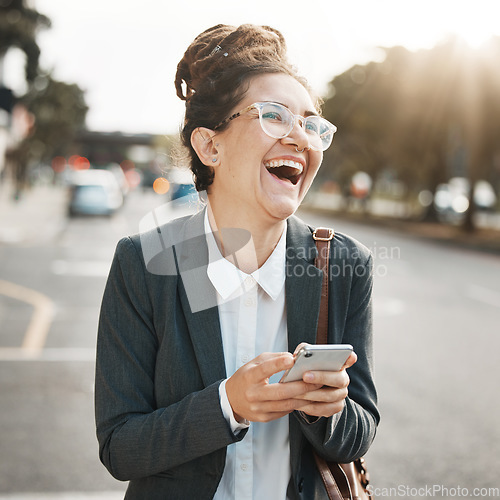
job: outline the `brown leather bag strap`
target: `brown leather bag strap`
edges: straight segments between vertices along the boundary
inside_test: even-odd
[[[352,500],[353,498],[348,478],[343,468],[338,464],[328,464],[325,460],[315,453],[314,452],[314,457],[319,472],[321,476],[327,492],[329,500]]]
[[[347,464],[342,464],[326,461],[313,452],[317,467],[330,500],[373,500],[371,493],[367,488],[369,482],[369,478],[363,458]],[[328,323],[329,265],[330,243],[334,236],[334,230],[326,228],[317,228],[312,235],[318,250],[318,256],[315,261],[315,265],[323,271],[320,312],[319,313],[316,344],[328,344]]]
[[[330,243],[334,236],[334,229],[319,227],[313,233],[313,238],[316,244],[318,252],[317,258],[315,260],[315,266],[323,271],[323,278],[321,294],[321,300],[316,341],[317,344],[324,344],[328,343],[328,300],[329,288],[328,284],[329,270],[329,265]]]

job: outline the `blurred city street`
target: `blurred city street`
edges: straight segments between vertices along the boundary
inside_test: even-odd
[[[15,204],[7,200],[4,192],[0,192],[0,395],[2,406],[0,417],[0,500],[73,499],[111,500],[122,498],[126,485],[114,480],[99,462],[94,426],[93,405],[94,357],[99,306],[115,245],[120,237],[139,231],[139,222],[149,211],[167,201],[152,191],[132,191],[122,210],[110,217],[66,218],[66,195],[61,187],[37,187]],[[446,246],[383,229],[302,211],[299,215],[310,224],[331,226],[362,241],[375,255],[375,336],[376,374],[382,418],[377,438],[366,459],[375,489],[401,487],[500,488],[500,429],[497,425],[500,405],[498,397],[500,337],[500,257]]]
[[[128,485],[113,478],[100,462],[94,420],[95,353],[100,306],[116,244],[124,236],[140,233],[194,210],[198,197],[197,188],[212,190],[217,222],[251,231],[255,240],[270,244],[282,191],[303,200],[298,216],[313,226],[329,226],[364,243],[374,255],[374,327],[375,373],[381,419],[375,441],[366,457],[374,500],[398,498],[500,498],[500,398],[500,96],[500,1],[339,2],[311,1],[300,11],[262,0],[216,4],[192,0],[187,13],[167,2],[0,0],[0,500],[121,500]],[[256,325],[269,314],[252,300],[234,316],[239,334],[243,323],[259,341],[278,339],[284,328],[270,327],[271,337]],[[258,466],[233,462],[235,489],[260,498],[262,490],[246,488],[247,480],[268,487]],[[243,360],[239,342],[224,339],[225,357]],[[263,243],[254,254],[245,250],[240,268],[252,265],[247,257],[265,259]],[[135,304],[108,316],[120,321],[141,310]],[[356,288],[346,286],[341,298],[354,309],[357,300]],[[166,474],[189,484],[182,469],[169,467]],[[256,431],[252,455],[259,461],[261,439]],[[206,299],[205,289],[196,282],[196,290]],[[220,241],[226,257],[232,246]],[[113,448],[110,468],[117,468]]]

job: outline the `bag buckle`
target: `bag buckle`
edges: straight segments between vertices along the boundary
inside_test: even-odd
[[[329,241],[333,239],[334,235],[334,231],[330,228],[319,227],[314,230],[312,237],[313,236],[314,241]]]

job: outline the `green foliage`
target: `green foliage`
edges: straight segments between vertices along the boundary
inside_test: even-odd
[[[499,173],[495,163],[500,156],[500,64],[500,38],[496,37],[480,49],[471,49],[458,38],[451,38],[431,49],[411,52],[401,47],[385,48],[385,61],[379,63],[371,62],[363,66],[354,66],[331,81],[331,97],[325,101],[324,115],[339,127],[333,146],[325,156],[325,175],[343,184],[349,181],[355,171],[364,170],[375,178],[389,171],[408,187],[416,191],[425,188],[434,191],[439,183],[445,182],[454,175],[465,175],[473,182],[481,178],[493,180]]]
[[[22,100],[27,109],[34,116],[34,125],[30,134],[25,138],[13,149],[8,152],[8,159],[14,172],[14,176],[20,189],[25,185],[29,166],[44,162],[50,162],[53,157],[59,155],[65,155],[77,131],[84,126],[85,118],[88,109],[85,103],[83,91],[75,84],[69,84],[54,80],[48,75],[45,79],[45,85],[41,86],[40,76],[37,81],[40,89],[32,88]]]
[[[32,9],[26,7],[24,0],[2,0],[0,4],[0,58],[12,47],[19,47],[26,55],[26,80],[30,84],[27,94],[19,97],[18,101],[25,106],[34,119],[34,125],[29,135],[7,152],[7,159],[11,167],[19,189],[25,184],[29,167],[40,162],[49,162],[55,155],[64,155],[78,130],[84,127],[85,119],[88,108],[85,102],[84,93],[78,85],[61,82],[41,73],[38,64],[40,50],[36,41],[36,36],[40,29],[50,27],[50,20],[45,16]]]
[[[38,144],[36,151],[38,158],[33,154],[31,158],[47,162],[55,155],[65,155],[77,131],[83,128],[88,107],[85,103],[84,92],[77,84],[69,84],[55,80],[48,76],[44,78],[44,86],[40,85],[40,79],[37,80],[40,90],[33,89],[25,96],[23,100],[28,110],[34,115],[35,123],[33,133],[25,140],[29,145]]]

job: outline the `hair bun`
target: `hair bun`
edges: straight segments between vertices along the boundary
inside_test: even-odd
[[[241,25],[237,29],[233,26],[220,24],[208,29],[197,36],[188,48],[178,65],[175,80],[176,91],[179,98],[186,101],[205,84],[210,88],[210,82],[212,78],[236,61],[245,61],[250,64],[259,62],[286,61],[286,44],[283,36],[279,31],[268,26],[258,26],[250,24]]]

